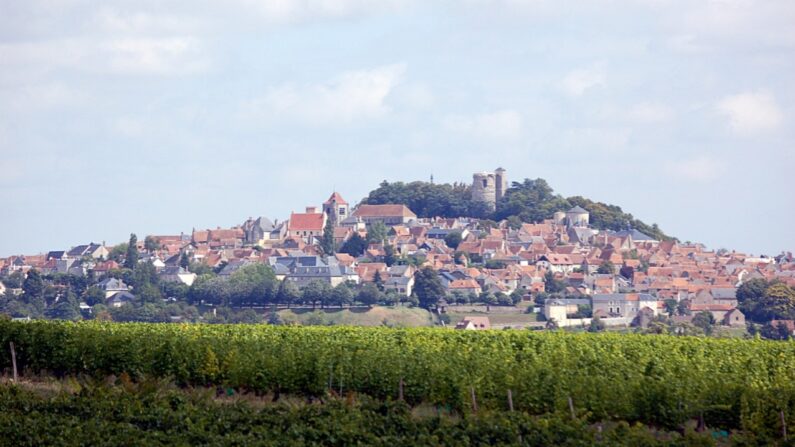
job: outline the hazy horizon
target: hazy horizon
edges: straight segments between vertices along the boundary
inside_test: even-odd
[[[383,181],[471,182],[471,173],[504,166],[510,181],[541,177],[561,196],[579,195],[616,206],[680,239],[756,254],[795,251],[795,234],[786,228],[795,218],[790,192],[795,164],[795,88],[790,79],[795,70],[795,2],[613,0],[566,3],[542,0],[440,2],[339,0],[214,1],[144,1],[34,0],[0,4],[0,201],[2,205],[0,256],[46,252],[91,242],[124,243],[130,234],[176,234],[196,228],[227,227],[260,215],[283,220],[308,205],[320,205],[335,189],[354,204]]]

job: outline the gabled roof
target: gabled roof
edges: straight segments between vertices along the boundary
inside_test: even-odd
[[[288,229],[292,231],[319,231],[323,230],[324,224],[324,213],[292,213],[288,225]]]
[[[349,202],[345,201],[339,193],[335,191],[324,204],[325,205],[331,204],[332,202],[336,202],[338,205],[341,204],[347,205],[348,203]]]
[[[402,217],[417,218],[416,214],[403,204],[392,204],[374,205],[362,204],[354,211],[353,216],[360,217],[393,217],[398,216]]]

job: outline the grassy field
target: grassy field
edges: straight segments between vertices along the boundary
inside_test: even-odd
[[[500,327],[505,326],[529,326],[538,323],[537,314],[519,313],[496,313],[474,312],[456,312],[455,310],[447,311],[451,319],[451,324],[454,325],[466,317],[473,316],[487,316],[493,327],[496,326]]]
[[[433,320],[431,315],[427,310],[419,308],[375,306],[371,308],[338,309],[334,308],[313,310],[304,308],[298,309],[283,309],[278,312],[280,318],[285,324],[296,323],[303,325],[333,325],[366,326],[415,327],[433,326]]]

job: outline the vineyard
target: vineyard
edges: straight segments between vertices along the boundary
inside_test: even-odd
[[[13,341],[18,369],[23,375],[36,374],[87,377],[102,380],[109,376],[130,376],[135,382],[157,378],[169,380],[180,386],[207,386],[268,396],[277,401],[280,395],[297,395],[312,398],[353,393],[384,403],[404,399],[407,405],[429,404],[462,415],[498,413],[543,417],[565,417],[585,422],[612,421],[638,422],[667,430],[677,430],[689,421],[700,420],[710,428],[754,434],[759,443],[782,439],[786,426],[795,427],[795,344],[754,340],[612,334],[533,333],[521,331],[496,331],[476,332],[428,329],[206,325],[30,322],[18,323],[0,321],[0,367],[9,372],[12,362],[8,345]]]

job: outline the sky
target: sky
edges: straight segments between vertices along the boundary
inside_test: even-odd
[[[376,0],[177,0],[173,1],[3,0],[0,9],[0,256],[37,253],[92,242],[120,243],[136,235],[189,233],[193,228],[229,227],[259,215],[281,220],[309,205],[319,205],[335,190],[355,204],[382,181],[404,181],[471,182],[473,172],[505,167],[510,181],[543,177],[561,195],[578,195],[613,204],[681,239],[758,255],[795,251],[795,146],[795,2],[788,0],[606,0],[602,1],[520,0]]]

